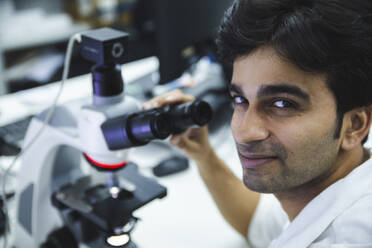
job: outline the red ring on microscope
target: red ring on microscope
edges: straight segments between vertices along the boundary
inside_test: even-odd
[[[121,162],[123,163],[115,164],[104,164],[96,161],[90,157],[85,153],[83,153],[86,159],[93,165],[99,167],[103,169],[110,170],[116,170],[121,168],[127,165],[128,163],[127,161]]]

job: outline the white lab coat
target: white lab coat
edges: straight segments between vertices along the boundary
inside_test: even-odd
[[[290,223],[288,217],[275,197],[270,194],[262,194],[260,201],[251,223],[248,233],[248,241],[252,248],[319,248],[323,247],[340,248],[372,248],[372,159],[369,159],[351,172],[348,176],[338,181],[323,191],[306,206],[294,220]]]

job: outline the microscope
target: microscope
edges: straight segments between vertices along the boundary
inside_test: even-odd
[[[166,197],[167,190],[155,180],[144,176],[139,172],[137,165],[128,161],[128,153],[133,147],[145,145],[155,139],[164,139],[173,134],[182,132],[193,125],[200,126],[207,124],[211,120],[212,111],[208,103],[201,101],[172,105],[145,111],[141,111],[137,100],[124,94],[124,85],[119,64],[124,63],[128,48],[128,34],[108,28],[102,28],[82,33],[80,48],[82,57],[94,63],[92,70],[93,94],[92,98],[72,102],[57,106],[52,117],[48,123],[44,123],[47,111],[33,118],[29,126],[24,142],[26,145],[38,134],[39,136],[29,148],[24,151],[18,175],[18,187],[16,193],[16,216],[14,230],[14,244],[16,248],[83,247],[111,247],[136,248],[135,243],[131,239],[130,234],[138,219],[132,215],[134,211],[155,199]],[[43,132],[37,133],[43,127]]]

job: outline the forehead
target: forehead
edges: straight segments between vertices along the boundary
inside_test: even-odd
[[[335,100],[332,93],[327,86],[325,76],[320,74],[314,74],[302,71],[294,65],[280,58],[272,48],[261,48],[247,56],[237,58],[234,63],[233,71],[232,84],[241,89],[245,95],[256,95],[262,87],[273,85],[289,85],[300,89],[308,94],[311,98],[326,97]]]

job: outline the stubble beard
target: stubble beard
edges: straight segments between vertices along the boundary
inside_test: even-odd
[[[338,153],[337,142],[332,132],[329,132],[323,139],[316,143],[310,141],[302,145],[302,149],[293,153],[288,152],[281,144],[269,144],[265,146],[270,148],[278,156],[276,160],[272,161],[270,165],[265,165],[258,168],[243,168],[243,181],[247,188],[260,193],[278,193],[292,190],[298,188],[315,185],[324,177],[326,178],[328,174],[332,172],[332,169],[336,162]]]

